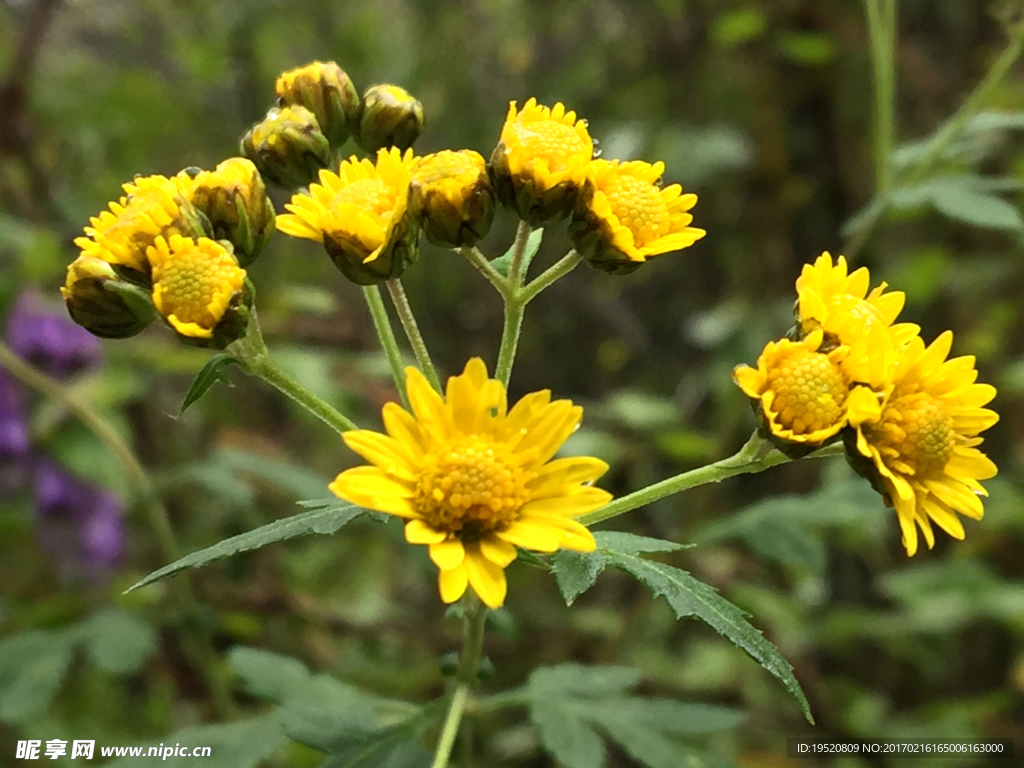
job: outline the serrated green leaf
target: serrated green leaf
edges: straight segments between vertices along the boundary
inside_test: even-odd
[[[541,227],[532,231],[529,235],[523,257],[522,274],[526,275],[529,266],[538,251],[543,238],[544,231]],[[511,264],[514,248],[514,244],[503,255],[491,261],[492,267],[504,277],[507,277]]]
[[[776,677],[795,698],[808,721],[814,722],[805,696],[793,673],[792,668],[775,646],[747,621],[747,614],[717,593],[712,587],[698,580],[685,571],[631,554],[606,552],[608,563],[626,571],[642,582],[657,596],[664,596],[679,618],[695,615],[746,652],[771,674]]]
[[[358,743],[353,743],[349,749],[333,754],[321,764],[320,768],[426,768],[431,764],[432,756],[414,740],[414,734],[404,727],[398,727],[379,732]]]
[[[594,534],[598,549],[630,554],[645,553],[659,553],[677,551],[689,548],[694,545],[684,544],[624,532],[612,531],[599,531]]]
[[[183,400],[176,418],[180,418],[187,408],[204,396],[215,384],[222,383],[229,387],[234,386],[226,372],[227,366],[235,362],[231,356],[225,353],[217,353],[210,358],[197,374]]]
[[[72,657],[77,638],[75,634],[40,631],[29,631],[0,642],[0,720],[13,724],[28,723],[38,718],[45,710],[60,686]]]
[[[636,685],[641,679],[640,673],[632,668],[612,666],[589,666],[571,663],[536,668],[528,679],[527,689],[531,696],[538,700],[544,700],[548,698],[601,697],[620,694],[625,690]]]
[[[627,720],[612,716],[600,721],[601,728],[609,738],[620,746],[636,760],[649,768],[677,768],[682,765],[691,768],[710,768],[710,764],[701,759],[694,751],[677,741],[668,739],[656,730],[631,720]]]
[[[300,513],[224,540],[212,546],[192,553],[151,573],[125,591],[127,593],[175,574],[185,569],[200,567],[231,556],[282,541],[311,534],[330,535],[367,511],[351,504],[325,509],[315,509]]]
[[[562,764],[567,768],[593,768],[604,764],[605,756],[605,748],[602,739],[583,719],[557,702],[540,700],[534,701],[530,709],[531,719],[539,729],[543,746]]]
[[[157,648],[157,635],[152,626],[135,615],[117,608],[106,608],[93,615],[88,621],[85,636],[85,647],[92,660],[103,669],[116,674],[130,674],[135,672],[150,658]]]
[[[179,744],[191,747],[201,746],[210,748],[210,755],[201,758],[202,765],[211,768],[253,768],[286,744],[287,739],[275,712],[255,718],[240,721],[190,727],[156,740],[142,744],[142,755],[146,755],[149,747],[156,747],[160,741],[167,746]],[[197,757],[190,755],[161,757],[159,765],[171,768],[196,765]],[[140,756],[127,756],[107,763],[108,768],[136,768],[140,763]]]

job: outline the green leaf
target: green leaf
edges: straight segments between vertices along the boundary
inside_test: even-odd
[[[77,637],[72,633],[57,633],[36,630],[16,635],[0,643],[0,720],[13,724],[30,723],[43,713],[62,682],[71,659]]]
[[[196,568],[244,552],[249,551],[282,541],[311,534],[329,535],[368,511],[347,503],[325,508],[312,509],[265,525],[251,531],[228,538],[212,546],[192,553],[151,573],[126,590],[125,594],[168,577],[188,568]]]
[[[568,768],[592,768],[603,765],[605,760],[605,747],[600,737],[578,713],[553,701],[535,701],[530,710],[531,719],[538,726],[544,747],[562,764]]]
[[[721,596],[710,586],[698,580],[685,571],[630,554],[620,553],[607,553],[608,564],[623,569],[645,584],[657,596],[664,596],[679,618],[695,615],[746,652],[771,674],[776,677],[795,698],[808,721],[814,722],[805,696],[793,673],[792,668],[775,646],[747,621],[745,612]]]
[[[225,353],[217,353],[211,357],[200,370],[193,381],[180,407],[176,418],[180,418],[188,407],[200,399],[218,382],[230,387],[234,386],[226,372],[226,368],[235,361],[231,356]]]
[[[632,668],[611,666],[588,666],[572,663],[537,668],[530,676],[527,685],[527,689],[532,697],[542,701],[550,697],[602,697],[619,694],[637,684],[641,678],[640,673]]]
[[[529,266],[539,249],[543,236],[544,228],[539,228],[532,231],[528,237],[526,247],[523,255],[522,274],[526,275]],[[514,248],[514,243],[505,254],[491,261],[491,266],[503,276],[507,277],[511,265]]]
[[[152,626],[135,615],[116,608],[106,608],[93,615],[87,622],[84,640],[88,654],[99,667],[116,674],[133,674],[150,658],[157,648],[157,635]]]
[[[247,720],[190,727],[163,737],[160,741],[164,746],[180,745],[190,747],[210,747],[210,755],[200,758],[190,755],[161,757],[160,766],[170,768],[181,766],[192,766],[199,762],[209,768],[253,768],[288,743],[276,713],[269,714]],[[107,763],[108,768],[136,768],[140,763],[139,756],[126,756]],[[141,745],[142,755],[146,756],[150,747],[159,748],[157,740]]]
[[[949,218],[961,221],[976,227],[1004,230],[1016,232],[1024,231],[1024,220],[1016,207],[993,195],[975,191],[966,186],[957,186],[946,184],[933,191],[931,199],[935,209]]]

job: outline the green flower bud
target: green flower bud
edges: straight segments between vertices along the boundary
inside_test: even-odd
[[[374,85],[363,93],[355,136],[358,145],[371,154],[382,148],[398,147],[402,151],[412,146],[422,131],[425,120],[422,104],[402,88],[394,85]]]
[[[239,265],[244,268],[251,264],[269,241],[275,230],[276,211],[266,193],[262,177],[250,160],[243,158],[231,158],[219,164],[215,171],[202,171],[195,176],[193,183],[192,204],[209,219],[214,239],[231,241]]]
[[[335,62],[314,61],[308,65],[282,73],[276,81],[276,92],[282,106],[302,106],[314,114],[322,131],[332,147],[339,148],[348,140],[351,126],[356,124],[360,107],[360,97],[350,78]]]
[[[98,337],[120,339],[137,335],[157,316],[146,291],[121,280],[112,265],[97,257],[81,255],[68,267],[66,284],[60,289],[70,316],[75,322]]]
[[[484,158],[472,150],[445,151],[418,158],[413,166],[409,197],[409,210],[430,242],[443,247],[473,246],[489,232],[494,213],[494,196]]]
[[[316,178],[319,171],[331,163],[331,152],[329,142],[320,130],[319,124],[313,113],[301,106],[272,108],[263,120],[252,127],[244,136],[241,143],[242,153],[252,161],[266,180],[282,188],[293,189],[307,185]]]

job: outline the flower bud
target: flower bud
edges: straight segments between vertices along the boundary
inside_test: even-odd
[[[364,92],[360,108],[355,138],[360,147],[369,153],[373,153],[380,149],[394,147],[404,151],[413,145],[423,129],[425,120],[422,104],[402,88],[394,85],[374,85]]]
[[[121,280],[112,265],[99,258],[82,254],[68,267],[66,284],[60,289],[70,316],[75,322],[96,336],[103,338],[127,338],[138,334],[154,319],[155,313],[146,296],[139,288]]]
[[[334,62],[315,61],[307,65],[281,74],[276,81],[276,92],[282,106],[302,106],[314,114],[321,130],[333,148],[339,148],[348,140],[351,126],[356,125],[360,104],[359,95],[348,74]]]
[[[573,208],[577,197],[584,183],[593,153],[593,144],[584,120],[577,120],[575,112],[567,112],[560,102],[553,108],[538,105],[532,97],[519,112],[515,102],[511,102],[498,144],[491,157],[491,172],[498,201],[515,212],[532,227],[538,227],[565,218]]]
[[[219,164],[215,171],[203,171],[197,174],[193,182],[192,204],[209,219],[214,239],[231,241],[240,266],[244,268],[251,264],[269,241],[275,230],[276,211],[266,193],[262,177],[250,160],[243,158],[231,158]]]
[[[330,165],[331,153],[329,142],[320,129],[319,124],[314,114],[301,105],[271,109],[263,120],[252,127],[241,140],[242,153],[252,161],[266,180],[284,189],[293,189],[307,185],[316,178],[318,171]]]
[[[430,242],[443,247],[473,246],[488,233],[494,216],[494,197],[484,158],[472,150],[445,151],[418,158],[413,167],[409,197],[409,211]]]
[[[251,294],[246,283],[246,273],[238,264],[231,251],[231,244],[203,238],[196,240],[173,235],[169,240],[159,236],[149,250],[148,257],[153,268],[153,303],[159,313],[182,339],[206,346],[224,347],[244,333],[248,305],[251,301]]]

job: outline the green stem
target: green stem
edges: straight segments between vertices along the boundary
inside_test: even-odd
[[[523,304],[527,304],[543,291],[556,281],[570,272],[582,261],[583,257],[574,250],[570,250],[565,256],[528,284],[519,292],[519,298]]]
[[[408,407],[408,402],[405,383],[404,365],[401,352],[379,290],[378,285],[364,286],[364,295],[368,305],[380,343],[388,359],[396,386],[403,402]]]
[[[432,768],[447,768],[455,741],[471,692],[477,681],[477,673],[482,654],[487,609],[471,591],[464,599],[463,636],[463,647],[455,677],[457,682],[435,751]]]
[[[464,257],[487,279],[491,282],[502,297],[507,299],[509,295],[509,286],[506,278],[502,275],[492,266],[490,262],[478,248],[474,247],[464,247],[457,250]]]
[[[0,340],[0,366],[6,369],[22,383],[54,401],[61,403],[89,429],[125,467],[162,555],[169,563],[181,558],[181,550],[164,506],[146,471],[115,429],[101,416],[87,404],[80,401],[66,387],[22,360],[4,342]],[[235,710],[226,676],[221,672],[209,633],[200,628],[191,639],[191,657],[203,672],[218,712],[224,719],[233,716]],[[198,612],[198,604],[188,580],[175,580],[171,588],[183,612],[195,616]]]
[[[339,433],[359,428],[355,423],[285,373],[272,359],[263,339],[255,307],[250,310],[249,324],[245,336],[229,345],[226,351],[245,369],[251,374],[257,376],[284,394]]]
[[[772,447],[770,443],[755,434],[736,454],[711,464],[671,477],[635,492],[614,500],[604,507],[576,519],[584,525],[591,526],[654,502],[666,497],[697,486],[720,481],[741,474],[756,473],[791,460]],[[836,443],[811,454],[806,458],[818,458],[840,454],[843,450],[842,443]]]
[[[865,0],[867,14],[869,37],[873,66],[875,97],[875,159],[877,194],[886,195],[893,187],[892,159],[894,124],[895,70],[896,0]]]
[[[988,101],[991,95],[1024,50],[1024,24],[1020,24],[1013,32],[1010,42],[983,78],[953,116],[946,122],[907,178],[904,186],[913,186],[925,177],[950,143],[960,136],[967,124]]]
[[[435,369],[406,294],[400,280],[396,278],[386,282],[390,295],[420,368],[433,388],[440,393],[442,389],[438,375]]]
[[[513,247],[507,282],[508,291],[504,296],[505,301],[503,330],[495,372],[495,378],[507,388],[510,378],[520,335],[526,302],[522,300],[520,293],[525,273],[523,266],[525,252],[532,229],[527,223],[520,221]]]

